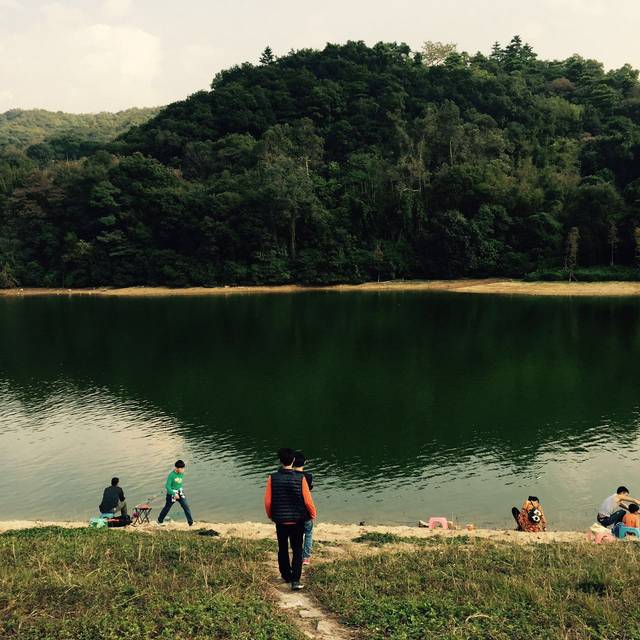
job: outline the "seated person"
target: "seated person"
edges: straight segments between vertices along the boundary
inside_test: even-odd
[[[628,513],[624,515],[622,522],[624,526],[631,528],[640,528],[640,513],[639,515],[640,508],[637,504],[631,503],[628,508]]]
[[[640,501],[634,498],[630,497],[628,489],[624,486],[617,487],[616,492],[605,499],[602,504],[597,515],[597,520],[599,524],[605,527],[610,527],[622,521],[626,513],[626,504],[633,504],[640,505]]]
[[[640,529],[640,517],[639,512],[640,508],[637,504],[633,503],[628,506],[628,512],[623,517],[621,524],[626,527]],[[618,536],[619,531],[620,523],[618,523],[614,526],[613,531],[614,535]]]
[[[119,485],[119,478],[115,477],[111,479],[111,485],[104,489],[102,501],[99,506],[99,510],[101,514],[114,514],[118,511],[120,511],[122,515],[127,515],[127,507],[123,490]]]
[[[529,496],[527,500],[523,503],[522,507],[519,511],[516,507],[512,507],[512,514],[517,523],[517,530],[527,532],[539,532],[546,531],[547,524],[543,509],[537,496]]]

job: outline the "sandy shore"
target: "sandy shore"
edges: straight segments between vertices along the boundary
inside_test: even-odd
[[[363,526],[344,524],[336,524],[320,522],[314,528],[314,539],[318,541],[339,544],[348,544],[355,538],[365,533],[390,533],[402,537],[427,538],[437,535],[449,537],[468,536],[489,540],[519,543],[580,542],[586,540],[586,532],[566,531],[555,531],[532,534],[527,534],[510,530],[486,529],[477,529],[470,532],[465,529],[445,531],[406,526],[394,526],[372,525]],[[274,538],[274,525],[267,523],[248,522],[236,523],[219,523],[197,522],[192,529],[214,529],[225,537],[234,537],[254,540]],[[51,526],[57,526],[67,528],[80,528],[87,527],[87,522],[36,521],[16,520],[14,521],[0,521],[0,533],[13,530]],[[186,523],[167,523],[162,529],[153,524],[140,527],[128,527],[125,531],[143,531],[151,533],[166,530],[189,530]]]
[[[312,291],[337,292],[426,291],[447,291],[459,293],[550,296],[640,296],[640,282],[607,282],[585,283],[551,282],[526,282],[515,280],[493,279],[464,279],[459,280],[403,281],[378,282],[355,285],[339,285],[314,287],[294,285],[270,286],[239,286],[172,288],[160,287],[99,288],[91,289],[19,288],[0,290],[0,297],[49,296],[151,297],[178,296],[221,296],[244,294],[260,294],[295,293]]]

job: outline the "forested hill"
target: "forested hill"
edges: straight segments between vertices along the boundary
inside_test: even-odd
[[[494,45],[490,55],[458,53],[455,48],[428,43],[420,53],[397,43],[329,45],[323,50],[301,50],[276,59],[267,48],[257,65],[244,64],[216,75],[211,88],[172,105],[81,161],[63,162],[13,153],[0,159],[0,284],[85,286],[146,284],[319,283],[397,278],[479,276],[521,276],[538,271],[621,265],[626,276],[635,278],[640,254],[640,88],[637,71],[629,66],[607,72],[599,62],[576,56],[560,61],[543,61],[516,36],[507,46]]]
[[[75,114],[37,109],[30,110],[14,109],[0,114],[0,151],[12,146],[22,150],[28,150],[31,146],[45,143],[49,147],[42,146],[32,149],[29,155],[35,158],[46,157],[54,158],[56,153],[61,154],[65,151],[76,152],[77,148],[65,149],[64,145],[73,141],[77,143],[103,143],[113,140],[132,127],[144,123],[159,112],[160,108],[132,108],[117,113]]]

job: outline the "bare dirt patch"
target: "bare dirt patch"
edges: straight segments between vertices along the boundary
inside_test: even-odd
[[[61,296],[138,297],[209,296],[247,295],[254,294],[284,294],[314,291],[329,292],[442,291],[462,293],[547,296],[640,296],[640,282],[604,282],[584,283],[552,282],[525,282],[517,280],[495,279],[463,279],[458,280],[404,281],[377,282],[354,285],[347,284],[327,286],[309,287],[296,285],[264,286],[191,287],[185,288],[143,287],[79,289],[16,288],[0,290],[0,297]]]
[[[314,526],[314,540],[351,550],[355,547],[364,546],[352,544],[354,539],[366,533],[393,534],[400,537],[426,539],[438,536],[445,538],[464,536],[520,544],[560,542],[575,542],[584,540],[587,532],[565,531],[551,531],[543,533],[523,533],[510,530],[488,529],[477,529],[470,532],[465,529],[457,530],[431,530],[414,526],[400,526],[340,524],[319,522]],[[160,528],[154,524],[137,527],[127,527],[125,531],[140,531],[151,533],[166,530],[184,530],[213,529],[225,537],[233,537],[251,540],[275,539],[274,524],[263,522],[218,523],[198,522],[191,529],[184,523],[175,523],[171,522]],[[77,522],[22,520],[0,521],[0,533],[10,530],[50,526],[58,526],[68,528],[88,527],[87,522]],[[336,550],[330,553],[341,553]]]

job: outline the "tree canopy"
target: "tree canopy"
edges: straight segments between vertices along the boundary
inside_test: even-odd
[[[640,218],[640,87],[637,70],[627,66],[606,72],[601,63],[575,55],[565,60],[542,61],[517,35],[505,46],[496,43],[489,55],[458,52],[456,45],[428,42],[420,53],[398,43],[328,45],[322,50],[304,49],[276,58],[267,46],[256,65],[246,63],[218,73],[209,89],[167,106],[154,117],[134,125],[117,138],[62,144],[47,136],[0,148],[0,285],[46,286],[235,284],[356,282],[371,279],[478,276],[519,276],[567,265],[568,238],[575,244],[575,266],[637,265]]]

